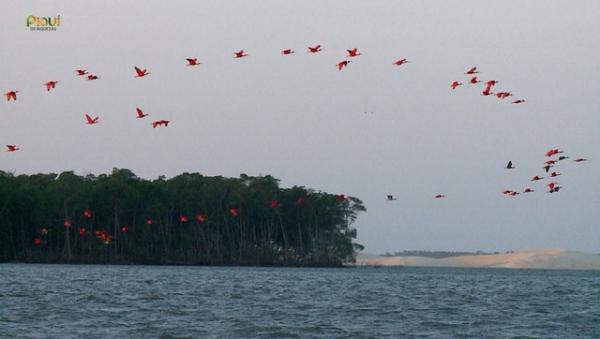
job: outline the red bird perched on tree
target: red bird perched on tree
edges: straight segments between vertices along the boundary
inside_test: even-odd
[[[92,216],[92,211],[88,209],[85,209],[83,213],[84,217],[89,218],[93,217]]]
[[[401,59],[397,60],[397,61],[393,63],[393,65],[400,66],[404,64],[408,63],[407,59]]]
[[[519,104],[524,103],[527,101],[524,99],[518,99],[520,100],[516,100],[511,103],[513,104]]]
[[[481,82],[482,81],[478,80],[476,76],[475,76],[471,78],[469,82],[472,84],[476,84]]]
[[[170,122],[171,121],[165,120],[158,120],[153,122],[152,123],[152,127],[155,128],[159,126],[164,125],[166,128]]]
[[[244,50],[241,50],[237,52],[234,52],[234,58],[242,58],[247,56],[248,55],[244,53]]]
[[[584,158],[577,158],[579,159],[575,159],[574,162],[581,162],[588,161],[588,159]]]
[[[336,67],[341,71],[344,67],[348,67],[346,66],[352,61],[343,60],[345,61],[342,61],[336,64]]]
[[[284,55],[289,55],[295,53],[292,49],[285,49],[281,51],[281,54]]]
[[[84,228],[80,228],[82,227],[78,228],[78,232],[80,236],[85,236],[87,234],[87,230]]]
[[[14,152],[18,150],[19,150],[21,149],[15,146],[17,145],[6,145],[7,149],[7,152]]]
[[[236,208],[230,208],[229,211],[230,215],[234,217],[238,216],[238,209]]]
[[[464,85],[463,84],[455,80],[455,81],[452,82],[450,86],[453,89],[451,90],[455,90],[458,86]]]
[[[468,70],[464,74],[472,75],[473,74],[480,73],[477,71],[477,67],[475,67],[477,66],[473,67]]]
[[[317,45],[313,47],[310,47],[309,45],[308,50],[309,48],[308,53],[316,53],[322,51],[321,46],[322,45]]]
[[[88,75],[87,78],[87,80],[95,80],[99,79],[99,77],[95,75]]]
[[[129,231],[129,227],[126,225],[125,225],[121,227],[121,232],[124,233],[128,233]]]
[[[83,69],[78,69],[77,71],[76,69],[77,75],[77,76],[81,76],[86,75],[88,74],[87,70]]]
[[[4,94],[6,97],[8,102],[9,101],[12,99],[12,100],[16,101],[17,97],[17,95],[16,94],[20,92],[18,91],[10,91]]]
[[[352,48],[354,49],[349,49],[347,50],[348,54],[347,57],[355,57],[361,55],[361,53],[359,53],[357,48]]]
[[[136,72],[137,75],[134,77],[142,77],[146,76],[150,74],[146,69],[141,69],[136,66],[134,66],[134,68]]]
[[[43,85],[47,86],[46,87],[48,92],[49,90],[50,92],[50,90],[55,88],[56,84],[60,81],[49,81]]]
[[[187,223],[189,220],[189,218],[187,216],[183,215],[179,217],[179,221],[183,223]]]
[[[63,222],[64,227],[69,228],[72,226],[72,221],[68,219],[65,219]]]
[[[434,197],[436,199],[445,198],[446,196],[442,194],[439,194]]]
[[[91,125],[93,125],[99,123],[99,117],[94,117],[93,119],[90,115],[86,114],[85,115],[87,121],[86,124]]]
[[[37,237],[35,238],[34,239],[34,246],[40,246],[42,243],[42,239],[38,237]]]
[[[270,208],[273,209],[278,208],[280,204],[278,200],[274,199],[272,199],[270,203]]]
[[[146,223],[148,225],[152,225],[154,224],[154,220],[151,218],[147,218]]]
[[[206,214],[199,214],[197,215],[196,216],[196,220],[199,222],[204,222],[206,219]]]
[[[145,114],[140,108],[136,108],[137,116],[136,118],[139,119],[143,118],[149,115],[147,114]]]
[[[305,202],[305,198],[303,197],[299,197],[296,202],[296,205],[301,207],[304,206]]]
[[[187,62],[188,62],[187,66],[196,66],[202,64],[196,60],[198,59],[196,58],[186,58]]]
[[[530,180],[532,181],[536,181],[544,179],[544,177],[542,177],[535,175],[537,176],[535,176]]]
[[[346,196],[344,194],[341,194],[337,195],[337,200],[340,202],[344,202],[346,200]]]

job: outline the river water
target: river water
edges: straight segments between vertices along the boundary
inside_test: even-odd
[[[600,272],[584,271],[424,268],[277,268],[229,267],[118,266],[0,264],[0,338],[245,338],[268,337],[296,338],[305,337],[338,338],[467,337],[600,338]]]

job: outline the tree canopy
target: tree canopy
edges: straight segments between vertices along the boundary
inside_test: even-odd
[[[359,198],[317,191],[300,186],[281,188],[277,179],[269,175],[255,177],[241,174],[239,178],[211,177],[195,173],[184,173],[169,179],[162,176],[154,180],[141,179],[128,169],[114,169],[110,174],[79,176],[72,172],[58,174],[15,175],[0,171],[0,261],[67,263],[223,265],[270,265],[337,266],[354,261],[362,246],[354,242],[357,232],[352,226],[359,212],[366,210]]]

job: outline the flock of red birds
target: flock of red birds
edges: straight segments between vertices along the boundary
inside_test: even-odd
[[[484,88],[481,93],[482,96],[494,96],[501,100],[514,96],[512,92],[504,91],[492,92],[492,89],[500,82],[494,79],[483,82]],[[554,172],[548,172],[559,162],[569,158],[565,156],[560,157],[546,161],[544,166],[549,178],[554,178],[562,174]],[[471,67],[464,74],[469,77],[467,84],[476,85],[482,82],[478,77],[479,72],[477,67]],[[76,76],[85,78],[89,81],[101,79],[97,75],[89,73],[86,69],[76,69]],[[105,231],[97,231],[96,236],[107,244],[112,241],[112,237]],[[511,190],[504,190],[504,195],[515,196],[522,193],[530,193],[535,191],[527,186],[522,192]],[[151,74],[148,70],[135,66],[135,78],[142,78]],[[153,129],[162,126],[167,127],[171,121],[161,119],[150,122]],[[547,184],[549,194],[557,192],[563,187],[553,181]],[[95,125],[99,123],[99,116],[85,115],[87,125]],[[16,101],[18,90],[10,90],[4,94],[8,101]],[[347,49],[347,58],[355,58],[361,55],[357,48]],[[59,81],[53,80],[43,84],[48,92],[55,89]],[[345,59],[335,65],[340,71],[346,68],[353,61]],[[316,46],[308,47],[307,53],[315,54],[323,51],[321,44]],[[198,66],[202,64],[197,58],[186,58],[187,66]],[[243,49],[233,53],[235,59],[249,57]],[[393,66],[402,66],[410,62],[406,58],[401,58],[392,63]],[[141,108],[136,108],[136,119],[145,118],[150,115],[143,112]],[[450,87],[453,91],[464,84],[459,81],[455,80],[450,83]],[[563,153],[557,149],[553,149],[546,153],[547,158]],[[15,144],[6,145],[8,153],[20,150]],[[290,48],[281,50],[282,56],[288,56],[296,52]],[[205,222],[207,214],[200,214],[195,217],[198,222]],[[235,207],[228,211],[231,216],[236,217],[239,212]],[[524,104],[526,100],[522,98],[510,102],[514,104]],[[188,216],[181,216],[179,221],[183,223],[190,221]],[[87,234],[86,228],[79,228],[79,233],[82,237]],[[279,202],[272,200],[270,207],[275,208],[279,206]],[[71,227],[71,220],[64,220],[64,227]],[[536,175],[531,181],[536,181],[544,179],[544,177]],[[91,218],[91,211],[85,210],[84,217]],[[121,231],[126,234],[129,230],[129,226],[123,226]],[[438,194],[433,197],[437,199],[445,198],[445,194]],[[515,169],[511,161],[505,169]],[[388,195],[387,200],[392,201],[397,199],[392,195]],[[577,158],[575,162],[583,162],[588,160],[584,158]],[[339,195],[338,199],[342,202],[346,199],[344,195]],[[34,240],[37,245],[41,244],[41,239],[37,238]],[[147,225],[153,224],[154,220],[148,218]],[[41,234],[47,233],[47,229],[43,229]]]

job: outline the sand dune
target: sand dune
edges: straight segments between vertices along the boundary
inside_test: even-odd
[[[382,257],[364,255],[357,258],[357,265],[388,266],[417,266],[440,267],[476,267],[519,268],[554,269],[575,269],[600,270],[600,255],[591,254],[560,249],[544,249],[540,250],[523,251],[501,254],[477,255],[469,255],[452,257],[440,259],[408,256]]]

